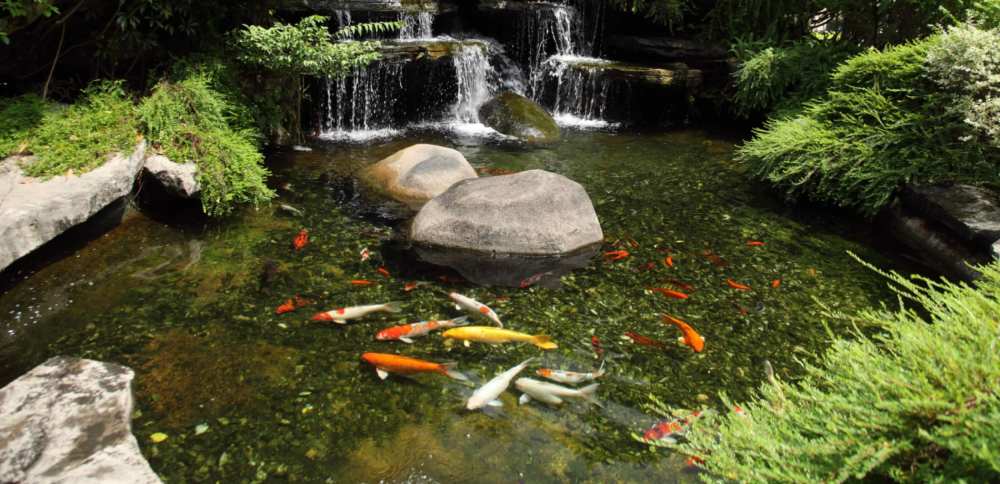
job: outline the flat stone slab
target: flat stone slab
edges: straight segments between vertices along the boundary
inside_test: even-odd
[[[548,61],[555,62],[565,65],[569,69],[577,69],[599,74],[609,79],[617,80],[641,82],[664,87],[680,87],[691,89],[701,87],[703,80],[702,70],[692,69],[682,63],[672,63],[667,65],[657,66],[642,65],[615,61],[609,61],[604,59],[573,56],[555,56]]]
[[[454,248],[487,253],[533,255],[563,255],[603,241],[603,233],[591,200],[581,185],[561,175],[541,170],[529,170],[515,174],[463,180],[428,202],[415,217],[409,231],[410,240],[415,243],[438,248]]]
[[[291,11],[319,12],[352,11],[392,12],[426,12],[441,13],[455,10],[456,6],[447,1],[427,0],[281,0],[278,4],[280,10]]]
[[[146,159],[144,168],[147,173],[156,179],[171,193],[179,197],[189,199],[199,196],[200,192],[200,186],[197,180],[197,165],[193,163],[180,164],[174,162],[165,156],[161,155],[153,155]]]
[[[0,270],[72,227],[85,221],[105,207],[129,193],[145,159],[146,144],[143,140],[129,156],[118,154],[112,155],[109,160],[99,167],[82,175],[59,176],[44,180],[26,177],[18,164],[21,160],[31,162],[21,157],[11,157],[0,161]]]
[[[972,244],[977,248],[986,251],[991,250],[991,246],[1000,239],[1000,194],[987,188],[958,184],[933,184],[935,185],[906,186],[901,193],[901,199],[908,208],[923,217],[937,222],[945,226],[961,239]]]
[[[114,364],[69,357],[54,357],[38,366],[0,390],[0,482],[49,483],[118,483],[141,484],[161,482],[141,454],[137,441],[131,432],[131,417],[133,402],[130,385],[135,374],[129,368]]]

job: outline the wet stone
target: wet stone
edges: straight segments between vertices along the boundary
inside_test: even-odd
[[[367,170],[366,179],[376,190],[394,200],[405,204],[414,209],[418,209],[431,199],[442,193],[457,182],[479,176],[461,153],[453,149],[429,144],[416,144],[401,150],[378,162]]]
[[[945,226],[959,238],[974,245],[978,249],[984,252],[992,252],[992,245],[1000,239],[1000,194],[986,188],[960,184],[933,184],[935,185],[906,186],[901,194],[902,202],[914,212],[927,219],[936,221]]]
[[[161,482],[141,454],[136,440],[131,432],[132,394],[129,386],[134,373],[127,368],[114,364],[68,357],[54,357],[0,389],[0,453],[0,482],[133,483],[156,483]]]

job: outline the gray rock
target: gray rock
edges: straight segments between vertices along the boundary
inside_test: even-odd
[[[922,264],[950,278],[967,281],[973,281],[982,275],[969,264],[981,264],[988,261],[986,256],[972,252],[963,242],[934,222],[912,212],[896,201],[880,213],[878,224],[902,244],[911,249]]]
[[[189,199],[200,195],[200,187],[196,179],[197,165],[193,163],[179,164],[162,155],[155,155],[147,158],[144,168],[147,173],[156,179],[171,193],[179,197]]]
[[[725,46],[708,44],[701,41],[697,41],[665,37],[651,37],[624,35],[612,35],[607,38],[607,47],[613,58],[647,62],[652,61],[683,62],[696,64],[712,61],[725,60],[729,54]]]
[[[278,5],[279,10],[297,12],[334,13],[339,11],[366,12],[424,12],[441,13],[455,10],[456,6],[448,2],[440,2],[436,0],[279,0]]]
[[[100,167],[81,175],[58,176],[46,181],[26,177],[18,165],[19,161],[31,162],[20,157],[12,157],[0,162],[0,270],[72,227],[86,220],[108,205],[129,193],[144,161],[146,144],[143,140],[129,157],[119,154],[114,155]]]
[[[992,252],[992,245],[1000,239],[1000,194],[986,188],[959,184],[933,184],[935,185],[907,186],[902,190],[900,197],[907,208],[925,218],[939,222],[961,239],[972,244],[978,249],[984,252]]]
[[[428,144],[416,144],[398,151],[368,168],[364,174],[365,181],[377,191],[416,210],[423,206],[426,202],[437,196],[459,181],[478,177],[477,173],[461,153],[454,149]]]
[[[0,390],[0,482],[65,483],[159,483],[159,479],[142,456],[136,440],[131,431],[131,417],[133,402],[130,385],[134,375],[130,369],[119,365],[69,357],[55,357],[38,366]]]
[[[554,119],[539,105],[530,99],[510,91],[504,91],[481,106],[478,113],[482,123],[501,133],[529,143],[545,143],[557,141],[560,135],[560,130]]]
[[[560,175],[541,170],[530,170],[515,174],[473,179],[457,183],[423,207],[412,222],[409,233],[410,240],[421,245],[505,254],[540,255],[562,255],[603,241],[603,234],[590,198],[581,185]]]

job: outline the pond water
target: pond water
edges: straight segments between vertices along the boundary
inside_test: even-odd
[[[429,131],[361,145],[317,144],[314,151],[277,153],[269,157],[279,197],[270,207],[246,211],[224,222],[174,223],[169,216],[135,213],[114,230],[35,267],[31,275],[7,274],[0,301],[0,386],[53,355],[71,355],[121,363],[136,369],[134,432],[152,466],[166,481],[423,482],[665,482],[697,479],[682,457],[639,443],[633,438],[659,419],[648,407],[650,394],[674,408],[717,407],[719,391],[741,400],[762,382],[765,359],[785,378],[795,379],[799,360],[813,358],[827,346],[830,335],[852,332],[849,319],[823,317],[821,308],[845,314],[891,299],[883,279],[849,257],[848,250],[885,269],[893,265],[868,244],[867,227],[817,209],[789,207],[746,179],[732,157],[733,137],[694,130],[644,133],[569,132],[554,146],[525,150]],[[418,263],[393,240],[393,212],[366,203],[348,177],[358,169],[414,142],[430,142],[458,148],[484,174],[540,168],[560,173],[583,184],[592,198],[607,238],[603,251],[628,250],[630,257],[614,262],[596,256],[588,266],[562,277],[560,287],[481,287],[465,282],[453,272]],[[598,392],[602,407],[574,401],[555,409],[534,402],[519,407],[514,389],[503,395],[504,409],[496,415],[463,411],[463,401],[473,389],[442,377],[380,379],[359,358],[364,351],[398,353],[434,361],[454,361],[478,383],[532,356],[545,366],[588,371],[601,364],[590,343],[593,335],[602,343],[607,373]],[[411,344],[374,341],[376,331],[399,323],[458,315],[445,296],[453,289],[492,306],[510,329],[551,336],[560,348],[544,353],[531,345],[450,345],[436,333]],[[316,310],[396,300],[403,302],[401,315],[375,315],[342,327],[308,321]],[[678,330],[659,321],[664,312],[685,319],[707,338],[705,351],[697,354],[677,343]],[[275,307],[297,294],[317,303],[292,313],[275,315]],[[665,343],[665,348],[637,345],[622,335],[631,331]],[[647,291],[657,286],[690,293],[683,301]],[[292,250],[292,238],[305,227],[311,241],[302,251]],[[727,278],[752,287],[748,292],[727,287]],[[298,216],[279,209],[280,202],[303,210]],[[159,431],[169,437],[156,445],[149,437]],[[362,263],[358,254],[367,246],[373,258]],[[376,282],[366,287],[350,284],[358,278]],[[407,293],[405,283],[425,283]],[[384,264],[389,278],[376,272]]]

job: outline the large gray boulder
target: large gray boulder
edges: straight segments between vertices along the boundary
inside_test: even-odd
[[[0,389],[0,482],[51,483],[159,483],[159,479],[142,456],[136,440],[131,431],[131,417],[133,402],[130,385],[134,375],[130,369],[119,365],[70,357],[54,357]]]
[[[555,142],[560,138],[560,129],[555,121],[544,108],[530,99],[510,91],[504,91],[481,106],[478,113],[481,122],[501,133],[531,144]]]
[[[603,241],[603,234],[591,200],[582,186],[564,176],[541,170],[530,170],[515,174],[473,179],[460,182],[426,204],[416,216],[410,228],[409,237],[414,243],[441,248],[453,248],[492,253],[532,255],[562,255]]]
[[[31,163],[31,158],[13,157],[0,161],[0,270],[72,227],[85,221],[105,207],[129,193],[145,159],[146,142],[142,141],[130,155],[116,154],[98,168],[81,175],[57,176],[45,181],[25,176],[17,163]]]
[[[180,164],[174,162],[165,156],[155,155],[147,158],[144,168],[147,173],[160,182],[167,191],[180,198],[191,199],[200,195],[200,187],[196,178],[197,172],[197,165],[193,163]]]
[[[416,210],[423,206],[429,200],[440,194],[459,181],[478,177],[477,173],[461,153],[454,149],[428,144],[417,144],[398,151],[367,169],[364,179],[377,191]]]

